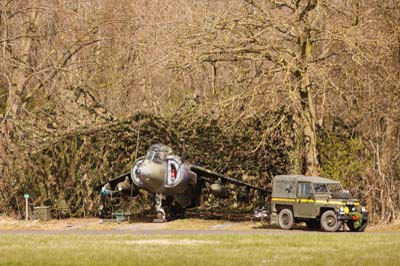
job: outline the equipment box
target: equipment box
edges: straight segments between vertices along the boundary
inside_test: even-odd
[[[38,207],[34,207],[34,217],[35,219],[47,221],[51,219],[50,208],[50,206],[42,206]]]

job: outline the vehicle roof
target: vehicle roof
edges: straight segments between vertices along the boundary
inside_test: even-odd
[[[336,184],[340,183],[339,181],[331,179],[321,177],[317,176],[313,176],[297,175],[279,175],[274,177],[274,181],[285,181],[289,182],[300,181],[310,182],[317,183],[321,183]]]

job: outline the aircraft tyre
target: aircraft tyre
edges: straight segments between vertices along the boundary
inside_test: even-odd
[[[156,219],[153,220],[154,223],[163,223],[167,221],[165,215],[166,214],[161,211],[157,211],[156,214]]]
[[[340,221],[337,219],[337,215],[334,211],[330,210],[328,210],[323,213],[320,220],[321,230],[325,232],[334,232],[338,231],[338,230],[342,224],[342,221]]]
[[[294,225],[294,221],[293,212],[289,209],[283,209],[279,212],[278,219],[278,223],[281,229],[287,230],[291,230],[292,229]]]

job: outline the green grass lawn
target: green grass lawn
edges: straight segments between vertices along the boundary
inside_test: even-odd
[[[253,265],[350,265],[364,266],[371,265],[400,265],[400,236],[399,232],[369,233],[342,233],[296,232],[274,231],[269,234],[263,235],[132,235],[128,234],[98,235],[61,234],[53,235],[0,235],[0,265],[139,265],[143,266],[148,265]]]

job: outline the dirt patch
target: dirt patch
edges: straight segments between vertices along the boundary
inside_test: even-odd
[[[101,224],[99,218],[85,218],[87,219],[79,218],[74,218],[64,219],[60,220],[54,219],[48,221],[32,220],[24,221],[26,220],[18,220],[6,217],[0,217],[0,230],[60,230],[83,229],[95,229],[99,230],[106,229],[113,229],[119,224],[115,223],[105,223]]]
[[[122,230],[160,230],[165,229],[168,227],[168,223],[153,223],[149,222],[151,223],[131,223],[125,224],[127,223],[122,224],[115,229]]]

